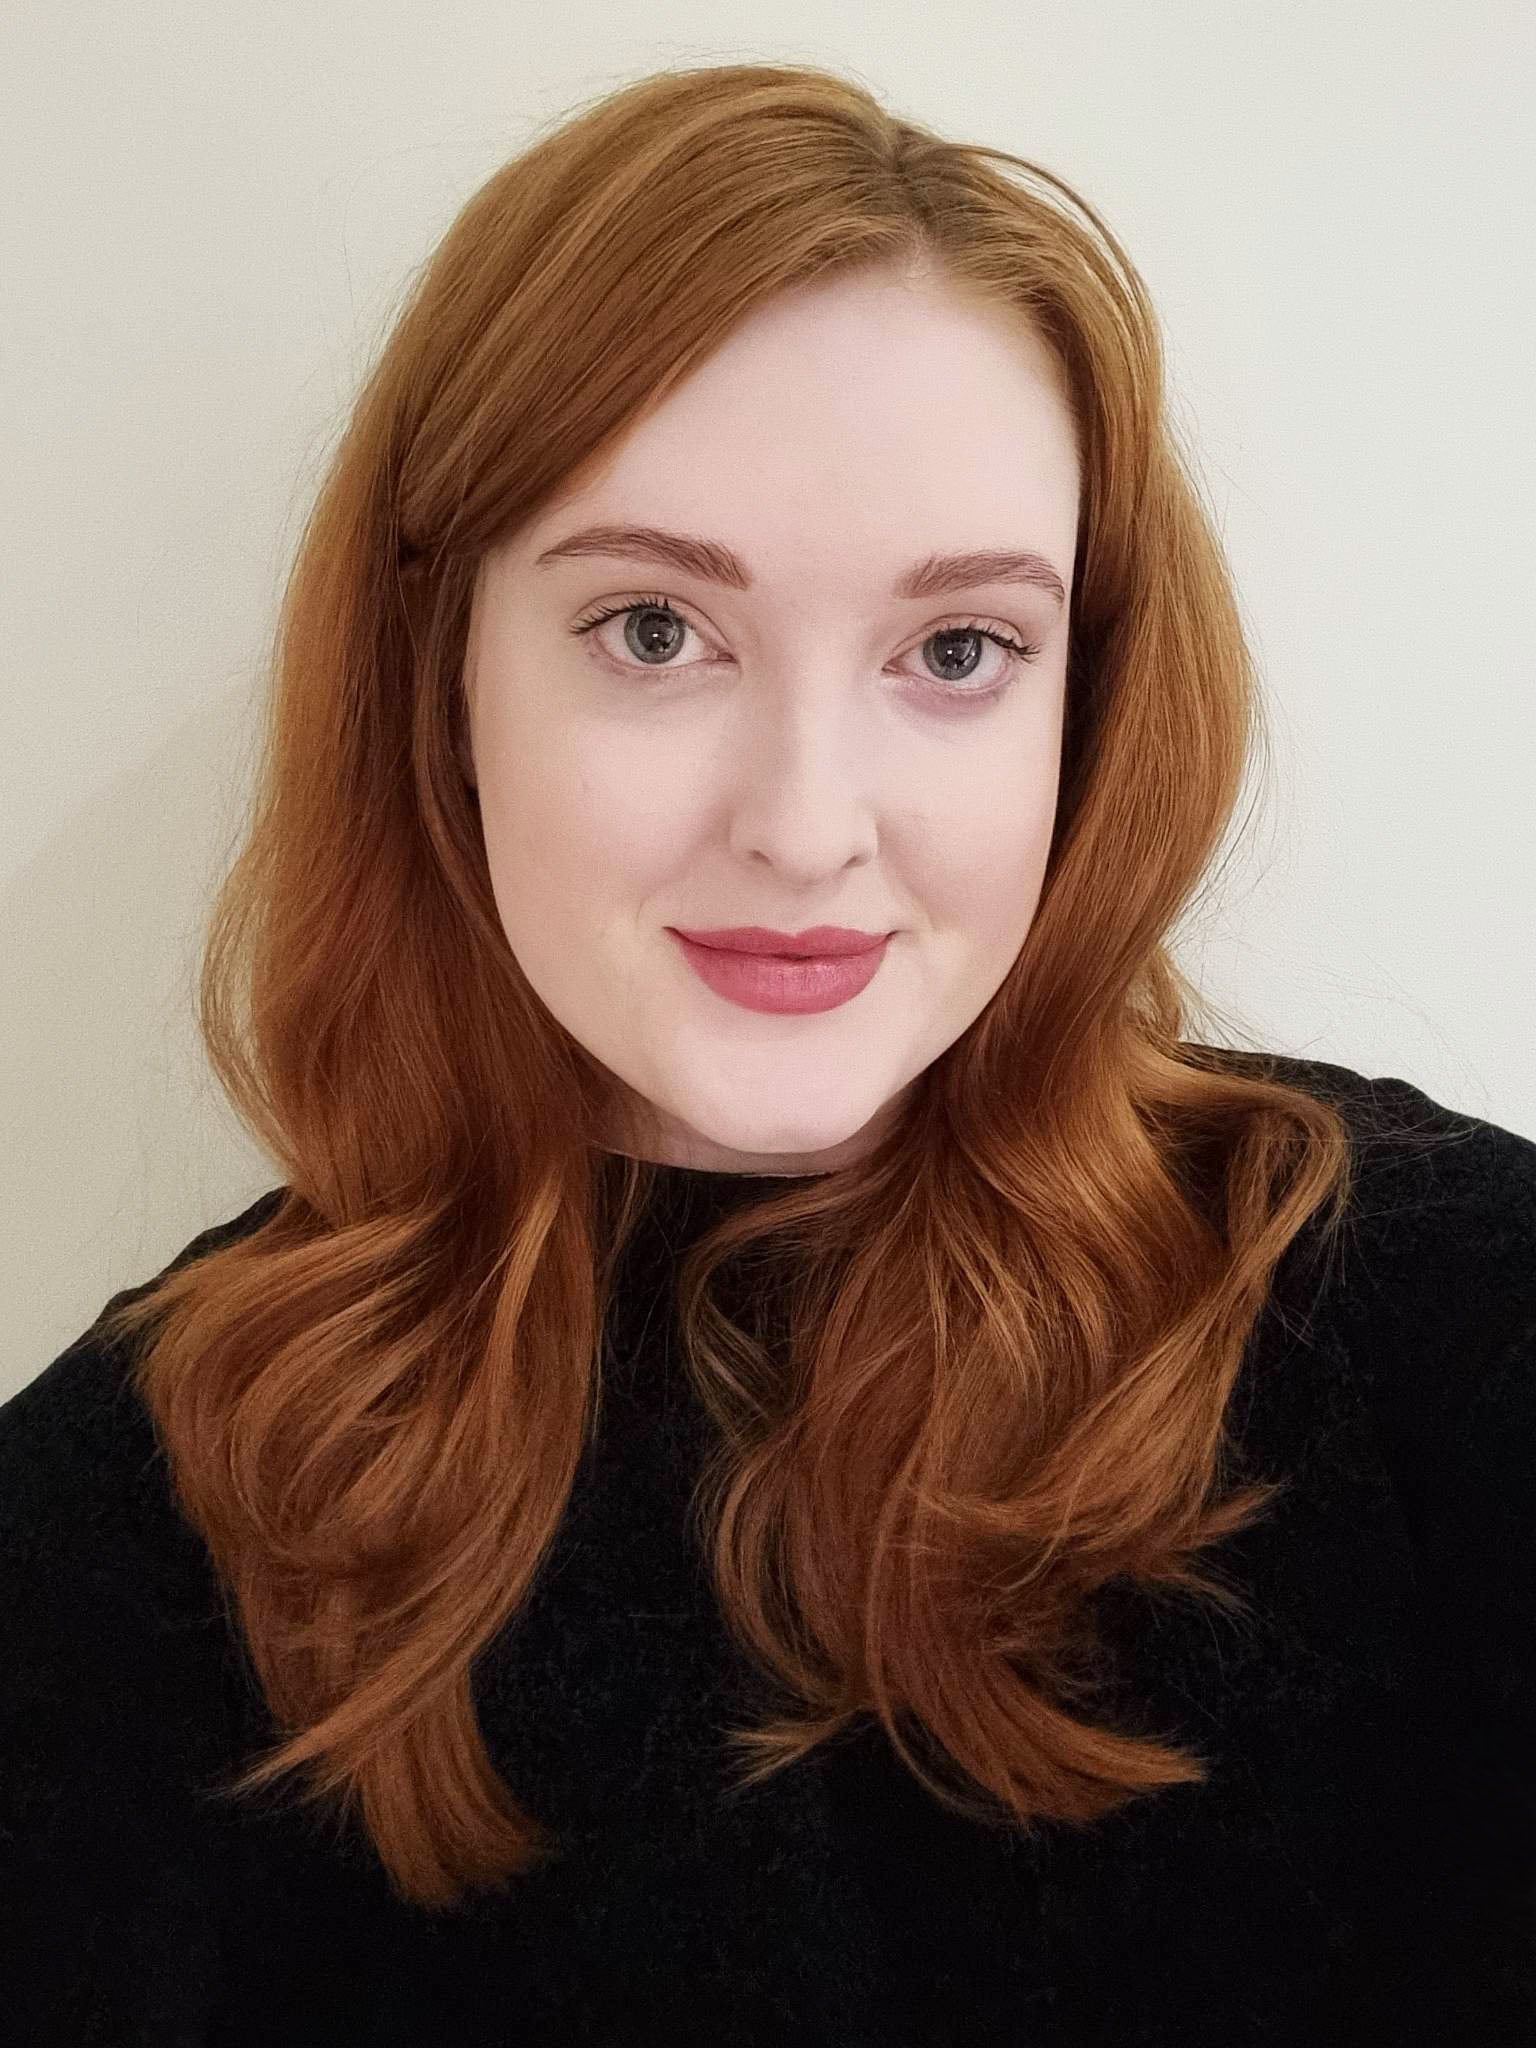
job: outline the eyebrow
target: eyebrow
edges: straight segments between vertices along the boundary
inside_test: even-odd
[[[752,589],[754,578],[738,554],[721,543],[647,526],[600,525],[578,530],[549,546],[535,560],[539,568],[564,559],[597,555],[658,563],[739,591]],[[1066,603],[1066,589],[1053,564],[1036,552],[995,548],[931,555],[914,564],[898,577],[890,594],[897,599],[921,599],[994,583],[1014,583],[1038,588],[1054,598],[1058,607]]]

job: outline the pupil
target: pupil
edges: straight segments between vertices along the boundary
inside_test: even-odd
[[[961,665],[967,674],[974,665],[974,653],[979,653],[979,635],[975,629],[951,629],[933,636],[938,643],[949,643],[971,641],[974,645],[973,659],[968,662],[961,661]],[[941,657],[952,664],[958,659],[951,650],[945,650]]]
[[[674,616],[656,607],[650,607],[628,615],[628,633],[635,652],[647,657],[653,654],[664,654],[672,652],[682,624]],[[652,638],[658,627],[668,644],[660,647],[656,646]]]

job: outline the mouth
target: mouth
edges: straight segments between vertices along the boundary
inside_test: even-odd
[[[679,938],[715,951],[775,959],[839,959],[869,953],[882,946],[891,933],[883,931],[873,933],[846,927],[818,926],[796,934],[759,927],[740,927],[701,929],[671,928]]]
[[[858,951],[836,955],[821,953],[786,956],[751,947],[723,947],[700,942],[685,932],[669,928],[699,979],[719,998],[751,1010],[792,1014],[811,1014],[836,1008],[861,993],[876,976],[885,958],[889,933],[870,943],[864,934]]]

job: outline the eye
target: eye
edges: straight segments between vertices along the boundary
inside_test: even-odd
[[[1025,643],[1007,630],[975,621],[962,621],[932,630],[919,644],[920,649],[939,642],[938,662],[951,673],[909,678],[921,687],[954,697],[989,697],[999,694],[1011,680],[1016,667],[1039,658],[1041,643]],[[587,635],[611,619],[622,617],[634,623],[626,627],[625,640],[638,668],[664,671],[696,665],[671,661],[686,632],[699,630],[675,602],[661,595],[651,595],[611,604],[576,622],[569,630],[578,635]],[[963,679],[977,666],[965,650],[982,642],[992,643],[1002,654],[1002,672],[977,685]],[[622,667],[631,667],[604,648],[603,653]]]
[[[672,602],[663,596],[651,596],[625,601],[605,608],[573,625],[571,630],[578,635],[588,634],[612,618],[623,617],[634,622],[626,631],[624,639],[644,667],[676,667],[681,665],[666,659],[680,644],[682,633],[690,630],[697,631]],[[674,623],[666,624],[668,614]]]

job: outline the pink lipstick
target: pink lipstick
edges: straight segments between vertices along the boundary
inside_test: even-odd
[[[715,993],[746,1008],[777,1013],[817,1013],[845,1003],[870,983],[883,960],[891,933],[870,933],[842,927],[818,926],[797,934],[748,926],[702,930],[671,929],[691,967]]]

